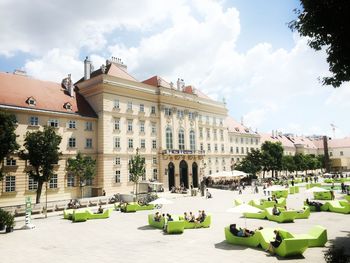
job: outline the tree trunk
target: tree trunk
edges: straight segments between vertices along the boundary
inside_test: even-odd
[[[263,170],[263,179],[265,179],[265,170]]]
[[[38,187],[36,193],[36,204],[39,204],[40,203],[40,199],[42,191],[42,187],[44,182],[40,180],[38,182]]]

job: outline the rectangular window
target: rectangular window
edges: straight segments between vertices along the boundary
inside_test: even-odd
[[[34,177],[30,176],[28,178],[28,190],[31,191],[35,191],[37,189],[38,185],[37,181],[34,180]]]
[[[218,150],[218,146],[215,142],[214,147],[214,151],[217,152]]]
[[[207,131],[207,139],[210,139],[210,129],[208,127],[206,131]]]
[[[132,132],[133,128],[133,120],[129,120],[127,121],[128,123],[128,130],[126,131],[131,132]]]
[[[115,99],[114,102],[114,107],[115,109],[119,109],[120,105],[119,104],[119,99]]]
[[[157,179],[158,175],[157,177],[158,172],[157,174],[157,169],[153,169],[153,179],[156,180],[157,180]]]
[[[329,152],[329,156],[333,156],[333,153],[331,152]]]
[[[220,125],[223,125],[223,120],[224,119],[220,118]]]
[[[121,176],[120,170],[116,170],[115,173],[115,181],[116,183],[120,183],[121,181],[120,174]]]
[[[221,144],[221,152],[224,152],[225,150],[224,144]]]
[[[5,181],[5,192],[15,192],[16,188],[16,177],[14,176],[6,176]]]
[[[151,106],[151,114],[156,114],[156,107],[155,106]]]
[[[6,161],[6,166],[16,166],[16,159],[11,158],[7,158]]]
[[[115,165],[120,165],[120,157],[116,157],[115,160]]]
[[[92,147],[92,139],[91,138],[87,138],[86,140],[86,144],[85,147],[89,149],[93,148]]]
[[[152,123],[151,126],[151,131],[153,135],[156,134],[156,123]]]
[[[236,147],[236,152],[238,155],[239,151],[239,147]]]
[[[75,185],[75,179],[73,174],[71,173],[70,172],[67,176],[67,187],[74,187]]]
[[[143,113],[144,111],[144,104],[140,104],[140,106],[139,111]]]
[[[141,149],[145,149],[145,139],[141,139],[140,142],[140,147]]]
[[[59,127],[59,123],[57,119],[50,119],[48,122],[48,126],[52,127],[57,128]]]
[[[52,175],[52,176],[49,182],[49,188],[53,189],[58,187],[58,180],[57,175]]]
[[[115,138],[115,143],[114,144],[115,148],[120,148],[120,138],[118,137]]]
[[[92,131],[92,122],[86,122],[85,125],[85,130],[88,131]]]
[[[133,105],[131,101],[128,101],[127,105],[127,109],[128,111],[132,111],[132,109]]]
[[[233,147],[231,145],[230,150],[231,155],[233,152]]]
[[[255,144],[258,145],[258,138],[255,139]]]
[[[246,152],[248,155],[249,151],[249,147],[246,147]]]
[[[189,116],[188,114],[190,120],[194,120],[194,116],[195,116],[194,112],[189,112]]]
[[[245,143],[244,142],[244,138],[241,138],[241,144]]]
[[[207,147],[208,151],[211,151],[211,144],[209,143],[208,142]]]
[[[217,130],[215,128],[213,131],[214,136],[214,140],[217,140]]]
[[[165,116],[171,116],[172,114],[172,112],[170,108],[165,108]]]
[[[71,129],[76,129],[76,121],[74,120],[70,120],[68,123],[68,128]]]
[[[38,126],[39,125],[38,121],[38,117],[34,116],[31,116],[30,119],[30,125],[33,126]]]
[[[200,143],[200,150],[203,151],[204,150],[203,143]]]
[[[202,115],[199,114],[198,117],[199,122],[202,122]]]
[[[152,140],[152,149],[157,149],[157,144],[156,140]]]
[[[131,149],[133,148],[133,139],[128,139],[128,148]]]
[[[144,133],[145,131],[145,123],[146,122],[142,121],[140,123],[140,133]]]
[[[157,157],[153,157],[152,160],[152,162],[155,166],[157,163]]]
[[[203,138],[203,128],[199,128],[199,137],[202,138]]]
[[[206,116],[206,123],[209,124],[210,117],[208,116]]]
[[[222,130],[220,130],[220,139],[223,140],[224,140],[224,131]]]
[[[343,156],[343,151],[340,151],[340,156]]]
[[[119,131],[120,129],[120,120],[121,119],[118,118],[114,119],[114,130],[115,130]]]
[[[244,147],[241,147],[241,154],[244,154]]]
[[[184,111],[182,110],[178,110],[177,113],[177,117],[180,118],[184,118]]]
[[[68,145],[69,148],[75,148],[76,146],[76,138],[69,138]]]

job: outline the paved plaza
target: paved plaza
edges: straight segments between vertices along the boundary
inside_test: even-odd
[[[38,217],[33,219],[33,223],[37,226],[34,230],[16,230],[10,234],[0,234],[0,262],[61,262],[169,262],[260,262],[278,262],[285,259],[269,255],[260,248],[256,249],[231,245],[225,242],[224,227],[235,222],[241,226],[246,225],[250,229],[255,229],[259,226],[277,228],[283,228],[295,233],[306,233],[314,224],[319,224],[327,228],[329,241],[327,246],[334,242],[346,246],[349,253],[350,227],[349,221],[350,215],[346,215],[326,212],[312,213],[309,219],[303,219],[297,220],[293,223],[280,224],[265,220],[249,219],[245,220],[241,215],[225,212],[228,208],[233,207],[233,200],[238,197],[245,201],[263,196],[263,194],[252,194],[249,187],[241,196],[237,192],[221,190],[210,190],[215,198],[207,200],[200,196],[195,197],[166,193],[161,195],[173,200],[173,204],[165,205],[162,209],[162,213],[181,214],[186,211],[191,211],[197,214],[199,209],[204,209],[207,213],[212,214],[212,226],[207,229],[187,229],[180,235],[172,235],[164,234],[161,230],[148,227],[147,216],[151,211],[139,211],[135,213],[123,213],[115,211],[109,219],[93,220],[81,223],[74,223],[63,219],[62,212],[52,214],[46,219]],[[326,248],[308,248],[302,257],[288,259],[289,262],[325,262],[323,255]],[[301,193],[288,196],[287,207],[301,209],[303,201],[309,194],[304,193],[305,188],[301,188]],[[20,228],[24,223],[21,217],[17,222],[16,229]]]

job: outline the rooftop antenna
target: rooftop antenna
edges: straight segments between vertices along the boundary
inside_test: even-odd
[[[332,127],[333,135],[334,140],[335,138],[335,131],[337,127],[335,124],[331,123],[330,126]]]

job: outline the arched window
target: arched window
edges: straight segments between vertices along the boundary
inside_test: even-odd
[[[170,127],[167,127],[166,130],[166,149],[170,149],[169,150],[173,149],[173,142],[172,131]]]
[[[185,148],[185,141],[184,134],[184,130],[181,128],[179,131],[178,136],[179,150],[184,150]]]
[[[190,138],[189,136],[190,144],[190,150],[196,151],[194,150],[196,150],[195,143],[195,133],[192,129],[190,132]]]

